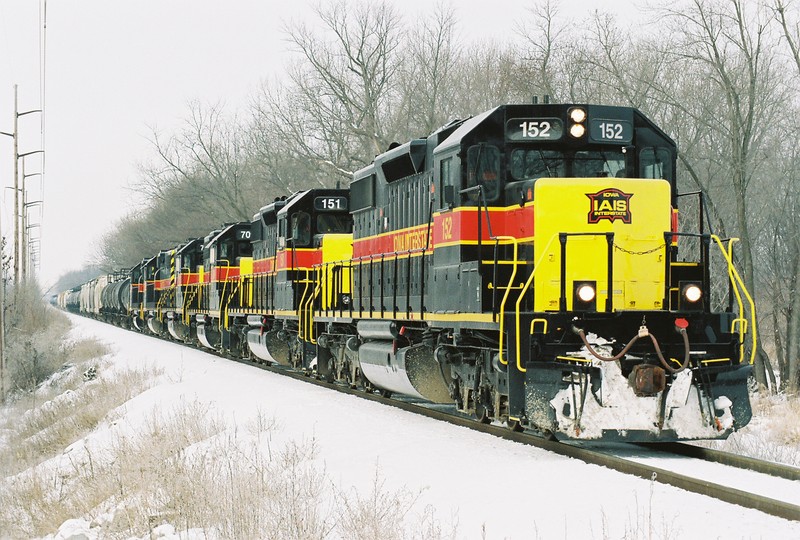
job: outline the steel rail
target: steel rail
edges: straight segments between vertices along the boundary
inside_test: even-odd
[[[794,481],[800,481],[800,468],[780,463],[766,461],[718,450],[685,443],[673,442],[666,442],[662,443],[647,443],[640,446],[666,453],[690,457],[768,475]]]

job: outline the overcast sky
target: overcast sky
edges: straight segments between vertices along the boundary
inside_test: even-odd
[[[120,216],[126,214],[138,195],[128,187],[138,177],[137,165],[153,158],[150,142],[154,128],[168,136],[188,115],[188,102],[223,103],[228,113],[245,112],[249,98],[263,80],[281,76],[288,57],[281,29],[284,22],[313,17],[312,0],[135,0],[51,0],[46,3],[45,140],[42,144],[41,115],[35,113],[20,117],[20,154],[46,148],[46,162],[43,194],[38,175],[27,178],[30,201],[44,199],[43,216],[38,206],[31,206],[32,222],[43,225],[30,231],[42,237],[41,282],[47,287],[66,271],[78,269],[96,252],[98,241]],[[13,131],[13,84],[18,84],[19,112],[41,109],[41,80],[39,64],[40,18],[45,0],[0,0],[0,132]],[[454,3],[462,38],[478,40],[515,40],[514,27],[534,0],[460,0]],[[626,0],[562,0],[557,3],[562,13],[572,13],[577,21],[584,20],[594,8],[619,13],[634,3]],[[11,186],[13,182],[12,137],[0,136],[0,185]],[[13,189],[3,189],[0,198],[0,225],[5,236],[12,232]],[[434,10],[432,0],[396,0],[399,10],[411,18]],[[41,171],[41,154],[24,158],[28,174]],[[165,246],[153,246],[154,253]]]

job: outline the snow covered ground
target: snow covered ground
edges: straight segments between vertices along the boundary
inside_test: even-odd
[[[72,315],[75,336],[95,336],[112,347],[112,369],[154,366],[163,370],[152,388],[134,397],[116,411],[115,420],[103,425],[76,446],[100,446],[114,434],[135,431],[154,410],[170,410],[188,402],[211,403],[209,410],[225,419],[230,430],[239,429],[263,415],[273,419],[282,441],[312,441],[318,453],[314,462],[342,492],[357,492],[367,498],[378,477],[388,493],[403,490],[414,495],[406,499],[410,507],[396,509],[421,519],[407,522],[419,524],[424,516],[435,521],[444,538],[567,538],[754,538],[777,539],[800,538],[800,523],[780,519],[536,449],[421,417],[400,410],[334,392],[173,344],[147,337]],[[84,532],[87,539],[104,537],[97,519],[91,527],[85,516],[77,515],[60,529],[57,539]],[[178,522],[154,529],[153,538],[170,536]],[[403,537],[424,537],[419,531],[407,530]]]

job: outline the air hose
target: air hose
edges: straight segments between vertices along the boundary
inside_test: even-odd
[[[622,350],[622,351],[615,355],[610,357],[600,355],[587,340],[584,330],[573,326],[572,329],[574,333],[578,335],[589,352],[596,358],[605,362],[612,362],[620,359],[625,355],[639,338],[649,336],[653,343],[657,355],[662,366],[669,372],[673,374],[681,372],[688,366],[690,357],[690,347],[687,333],[685,328],[675,326],[676,329],[683,339],[685,348],[684,360],[678,369],[671,367],[664,357],[657,340],[649,331],[645,325],[641,325],[638,334],[632,338]]]

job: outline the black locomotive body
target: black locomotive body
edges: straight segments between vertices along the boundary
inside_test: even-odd
[[[701,219],[694,230],[679,230],[675,143],[653,123],[633,108],[589,105],[531,104],[500,106],[463,121],[452,122],[426,137],[393,146],[355,174],[348,188],[306,190],[264,206],[249,223],[230,225],[172,251],[170,282],[148,278],[158,264],[148,260],[130,271],[130,303],[126,315],[139,329],[148,312],[163,314],[174,339],[192,340],[233,355],[280,364],[367,390],[409,395],[439,403],[449,403],[483,421],[502,420],[515,429],[526,428],[569,439],[673,440],[724,437],[750,420],[747,379],[752,367],[745,342],[755,333],[752,304],[731,260],[729,243],[705,230]],[[166,301],[149,299],[148,279]]]

